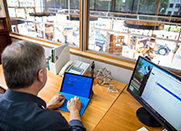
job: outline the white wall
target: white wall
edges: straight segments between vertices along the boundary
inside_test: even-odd
[[[91,59],[90,59],[76,55],[72,54],[71,53],[70,58],[73,61],[77,60],[82,61],[88,63],[89,63],[91,64],[93,60],[95,64],[95,68],[94,72],[95,72],[99,69],[105,68],[104,67],[110,71],[111,71],[114,81],[115,80],[128,84],[132,74],[132,70],[130,70],[116,66],[102,62]],[[51,55],[51,51],[50,48],[43,47],[45,48],[45,51],[46,57]],[[89,72],[91,70],[90,68]]]

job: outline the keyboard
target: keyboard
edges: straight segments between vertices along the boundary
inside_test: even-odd
[[[64,96],[66,99],[63,105],[60,107],[58,109],[69,112],[69,110],[67,108],[67,103],[70,99],[75,97],[75,95],[70,94],[62,92],[60,92],[58,93],[64,95]],[[76,96],[78,97],[79,97],[79,98],[81,102],[80,116],[81,114],[82,116],[90,100],[89,98],[82,97]]]

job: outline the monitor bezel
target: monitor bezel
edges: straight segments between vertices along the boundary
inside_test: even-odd
[[[174,130],[168,125],[172,125],[168,123],[161,115],[154,111],[153,110],[151,106],[148,106],[148,104],[142,100],[140,95],[137,95],[130,90],[129,87],[134,76],[134,74],[136,70],[136,66],[137,66],[140,59],[142,59],[148,62],[154,66],[162,70],[171,75],[175,77],[181,81],[181,77],[178,76],[169,71],[158,65],[145,58],[141,56],[139,56],[137,61],[135,65],[135,67],[132,74],[131,78],[127,87],[127,91],[143,106],[157,121],[167,129],[170,130]],[[173,126],[172,127],[175,129]]]

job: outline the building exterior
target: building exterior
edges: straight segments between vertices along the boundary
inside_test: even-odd
[[[166,11],[166,14],[169,15],[179,15],[179,8],[181,5],[181,0],[169,0],[169,5]]]

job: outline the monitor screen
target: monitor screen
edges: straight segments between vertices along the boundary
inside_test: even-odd
[[[140,121],[149,126],[156,126],[163,125],[166,129],[170,130],[174,130],[181,131],[181,82],[181,78],[164,69],[148,60],[140,56],[139,57],[134,70],[128,86],[127,91],[140,103],[143,107],[137,110],[137,116]],[[147,117],[150,116],[150,118]]]
[[[92,87],[94,79],[93,77],[86,76],[70,73],[65,72],[61,88],[61,90],[59,91],[63,92],[79,96],[89,98],[92,90]]]

